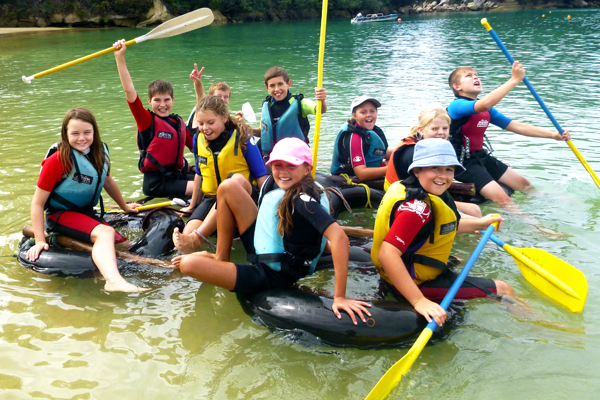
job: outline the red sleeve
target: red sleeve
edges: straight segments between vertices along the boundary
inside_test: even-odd
[[[418,233],[426,223],[432,219],[430,208],[423,200],[413,199],[402,204],[395,212],[395,219],[389,231],[384,240],[397,248],[403,253],[405,252]]]
[[[364,156],[361,136],[355,133],[353,133],[351,137],[350,148],[351,161],[353,169],[358,166],[366,165]]]
[[[42,161],[40,175],[37,184],[39,188],[46,191],[51,192],[59,181],[62,180],[63,174],[67,173],[60,160],[59,156],[59,152],[57,151],[49,157]]]
[[[128,103],[130,109],[136,121],[138,131],[143,131],[147,129],[151,124],[152,120],[152,116],[150,112],[146,109],[144,107],[138,94],[136,100],[132,103]]]

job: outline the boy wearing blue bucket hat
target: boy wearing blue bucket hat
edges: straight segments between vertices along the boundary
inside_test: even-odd
[[[455,172],[463,171],[464,167],[458,161],[452,145],[444,139],[429,139],[418,142],[415,146],[413,160],[409,168],[410,178],[392,184],[384,196],[377,213],[371,257],[385,283],[411,303],[429,322],[433,319],[441,326],[447,317],[445,312],[434,300],[442,300],[456,277],[447,265],[455,235],[487,228],[493,222],[502,222],[502,217],[489,215],[479,218],[461,218],[452,198],[447,191],[453,180]],[[513,295],[514,291],[506,282],[496,280],[468,277],[456,296],[457,300],[489,296]]]

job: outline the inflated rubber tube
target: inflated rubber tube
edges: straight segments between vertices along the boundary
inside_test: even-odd
[[[173,232],[176,227],[182,232],[185,226],[184,222],[175,211],[168,209],[155,209],[146,215],[142,223],[142,228],[145,232],[142,238],[139,239],[129,250],[130,253],[147,257],[159,257],[171,253],[175,247],[172,238]]]
[[[355,325],[346,313],[342,312],[342,319],[338,320],[331,309],[334,300],[294,289],[271,289],[249,296],[239,296],[244,311],[253,317],[255,321],[267,327],[272,331],[290,333],[300,339],[338,347],[350,347],[367,348],[402,345],[422,331],[427,324],[425,318],[417,313],[409,303],[396,301],[372,301],[370,311],[372,317],[367,317],[367,324],[360,321]]]
[[[370,202],[372,208],[377,209],[385,193],[383,191],[375,189],[369,189],[370,195],[367,194],[367,189],[362,186],[346,186],[344,187],[335,188],[341,193],[339,195],[336,191],[331,192],[330,205],[332,211],[332,215],[335,219],[343,212],[347,210],[344,199],[351,209],[368,207],[368,203]]]
[[[89,252],[74,250],[53,246],[48,250],[41,252],[39,257],[36,261],[32,262],[27,259],[27,251],[32,245],[28,238],[23,238],[19,246],[17,257],[19,262],[26,267],[40,273],[61,276],[76,276],[83,277],[92,276],[97,269]],[[158,257],[170,253],[174,248],[172,234],[175,227],[183,229],[184,223],[174,210],[166,209],[157,209],[146,215],[142,226],[145,230],[144,234],[129,250],[135,254],[146,257]],[[127,263],[119,262],[119,268]]]
[[[370,252],[361,247],[351,246],[349,249],[349,262],[366,263],[372,263]],[[320,258],[315,268],[315,271],[319,271],[324,269],[333,268],[333,259],[331,254],[324,253]]]

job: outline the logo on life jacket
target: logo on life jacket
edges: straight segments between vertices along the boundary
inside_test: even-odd
[[[157,135],[158,138],[172,140],[173,138],[173,134],[168,132],[160,131],[159,131]]]
[[[456,222],[450,222],[452,223],[442,224],[440,227],[440,235],[445,235],[450,233],[456,230]]]
[[[72,179],[75,181],[90,185],[93,183],[93,177],[86,175],[75,173]]]
[[[375,149],[373,152],[374,155],[379,156],[384,156],[386,152],[385,149]]]
[[[480,127],[487,128],[489,125],[489,121],[484,119],[483,119],[479,121],[477,125],[478,128],[482,128]]]
[[[358,156],[357,156],[353,158],[353,162],[358,162],[362,161],[362,157]]]
[[[198,159],[198,161],[200,164],[207,165],[207,158],[205,157],[199,156]]]

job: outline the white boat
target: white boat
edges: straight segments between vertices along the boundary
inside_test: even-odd
[[[393,14],[385,15],[381,13],[375,14],[368,14],[364,17],[360,12],[357,16],[351,19],[351,23],[379,22],[392,21],[397,20],[398,16],[397,14]]]

